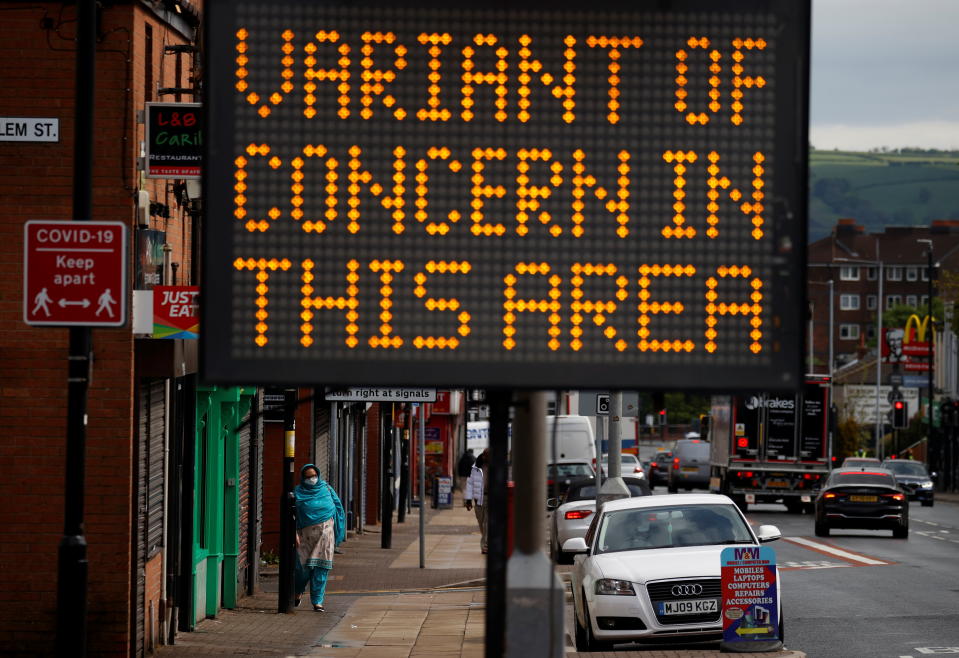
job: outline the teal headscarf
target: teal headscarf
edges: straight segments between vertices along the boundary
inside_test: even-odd
[[[345,515],[341,501],[327,482],[321,479],[314,485],[310,485],[302,481],[303,473],[308,469],[314,469],[319,475],[319,469],[313,464],[307,464],[301,470],[301,483],[295,487],[294,492],[296,506],[297,528],[301,529],[305,527],[322,523],[332,518],[334,519],[334,533],[336,544],[341,543],[345,538]]]

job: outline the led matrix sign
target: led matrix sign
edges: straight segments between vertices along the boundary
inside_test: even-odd
[[[207,124],[203,308],[204,372],[209,381],[351,384],[647,388],[791,388],[799,381],[804,301],[808,3],[785,0],[649,3],[650,10],[592,3],[511,4],[503,9],[445,3],[434,7],[308,2],[208,2]]]

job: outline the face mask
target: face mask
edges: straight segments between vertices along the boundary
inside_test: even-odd
[[[304,479],[304,481],[307,485],[314,486],[318,483],[318,479],[320,479],[316,476],[312,476],[314,477],[308,477]]]

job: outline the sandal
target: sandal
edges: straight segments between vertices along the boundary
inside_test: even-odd
[[[325,612],[325,609],[323,605],[313,605],[313,607],[314,611],[319,612]]]

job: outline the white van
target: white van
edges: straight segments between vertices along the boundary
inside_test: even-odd
[[[552,446],[554,424],[556,428],[556,451],[555,460],[580,460],[592,463],[595,458],[595,435],[589,417],[577,415],[562,415],[558,416],[547,416],[546,431],[546,447],[547,461],[553,461]]]

